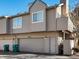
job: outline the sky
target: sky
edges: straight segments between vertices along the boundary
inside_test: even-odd
[[[0,0],[0,16],[8,16],[15,15],[19,13],[27,12],[28,11],[28,7],[29,3],[33,2],[35,0]],[[42,0],[46,3],[47,3],[48,6],[53,6],[51,5],[59,4],[59,0]],[[75,1],[77,0],[69,0],[70,2],[69,1],[70,5],[69,4],[71,10],[72,9],[74,8]]]

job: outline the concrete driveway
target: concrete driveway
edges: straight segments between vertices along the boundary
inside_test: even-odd
[[[0,55],[0,59],[79,59],[79,57],[77,56],[56,56],[52,55],[50,56],[46,55],[42,55],[30,54],[22,54],[18,55]]]

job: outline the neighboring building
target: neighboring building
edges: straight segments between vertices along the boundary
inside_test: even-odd
[[[59,48],[58,48],[61,43],[62,43],[64,48],[63,49],[64,53],[62,54],[71,54],[71,49],[73,45],[74,47],[74,39],[72,36],[71,38],[71,34],[73,33],[73,24],[69,17],[68,10],[68,0],[60,0],[60,4],[58,5],[53,6],[49,7],[41,0],[35,0],[31,5],[29,8],[29,12],[27,13],[19,14],[14,16],[8,17],[1,17],[0,22],[0,28],[1,26],[0,33],[0,50],[3,50],[3,46],[6,44],[9,44],[10,45],[10,49],[12,52],[12,45],[15,44],[19,44],[20,48],[20,51],[23,52],[28,52],[43,53],[58,54],[59,52]]]

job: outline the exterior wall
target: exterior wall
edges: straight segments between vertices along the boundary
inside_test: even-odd
[[[12,20],[11,19],[7,19],[7,32],[9,33],[13,33],[11,32],[12,30]]]
[[[57,30],[67,30],[68,28],[68,18],[64,17],[60,18],[58,18],[57,21]]]
[[[68,4],[68,0],[67,3],[65,2],[67,1],[66,0],[62,1],[64,0],[61,1],[62,4],[62,2],[65,3],[65,6],[64,4],[62,8],[62,5],[60,4],[58,7],[54,8],[53,7],[48,9],[47,10],[47,6],[40,1],[38,0],[31,6],[33,7],[29,8],[29,14],[20,16],[17,17],[22,17],[23,23],[23,24],[22,28],[18,29],[12,29],[12,19],[8,21],[4,19],[1,19],[0,22],[0,28],[1,26],[0,33],[3,34],[4,34],[8,32],[9,33],[26,33],[35,32],[39,32],[43,31],[41,32],[46,31],[58,31],[67,30],[71,32],[73,32],[73,24],[71,20],[69,19],[71,18],[66,17],[62,17],[62,16],[63,11],[67,12],[66,9],[68,9],[66,7],[66,3],[67,5]],[[44,17],[43,22],[33,23],[32,22],[32,13],[35,12],[40,11],[43,10],[44,12],[44,16],[43,14]],[[66,8],[65,9],[65,10],[64,10],[62,11],[63,8]],[[7,25],[7,29],[6,28]],[[6,23],[7,21],[7,24]]]
[[[62,5],[60,4],[56,9],[56,18],[60,18],[62,15]]]
[[[62,44],[63,38],[64,37],[59,37],[61,36],[57,37],[58,40],[57,43],[59,46],[61,42]]]
[[[4,19],[0,19],[0,34],[6,34],[7,32],[7,21],[4,17]]]
[[[15,35],[0,35],[0,40],[4,40],[8,39],[11,40],[17,36]]]
[[[78,42],[79,40],[77,39],[75,39],[75,48],[79,48]]]
[[[27,52],[35,52],[44,53],[44,40],[41,38],[33,38],[35,39],[31,38],[33,39],[27,38],[29,39],[20,39],[20,44],[19,42],[20,47],[20,51]]]
[[[12,22],[10,22],[10,26],[11,24],[10,28],[11,26],[10,31],[10,32],[17,33],[26,33],[35,32],[48,31],[58,31],[67,30],[71,32],[73,32],[73,24],[71,20],[67,17],[62,17],[61,14],[62,13],[61,10],[61,6],[59,6],[56,8],[50,9],[46,9],[46,6],[40,2],[38,0],[30,9],[30,14],[21,16],[20,16],[21,18],[22,16],[23,24],[22,28],[18,29],[12,29]],[[42,10],[44,11],[44,17],[43,22],[32,23],[32,13],[35,12],[39,11]],[[39,7],[38,8],[38,6],[39,6]],[[9,26],[9,25],[8,24],[8,26]],[[2,32],[2,31],[1,30],[1,32]]]
[[[62,36],[59,35],[59,32],[48,32],[47,33],[45,32],[43,33],[43,32],[40,33],[40,32],[39,33],[17,34],[15,38],[15,35],[6,35],[4,36],[4,35],[0,36],[0,38],[2,37],[2,39],[0,39],[0,41],[1,43],[0,44],[1,44],[1,49],[3,49],[3,46],[4,44],[10,44],[10,50],[12,50],[11,46],[12,47],[12,44],[17,40],[15,39],[17,37],[18,38],[20,39],[20,43],[19,44],[22,46],[20,47],[21,51],[26,51],[27,52],[51,53],[51,54],[58,54],[58,47],[62,41]],[[63,49],[64,50],[64,54],[69,55],[72,54],[71,50],[74,47],[74,41],[73,40],[65,40],[65,41],[63,41],[64,49]],[[27,49],[29,49],[29,46],[30,48],[33,48],[33,50],[29,50],[29,51]],[[6,40],[6,39],[11,39],[11,40]],[[12,39],[15,39],[14,41]],[[38,49],[38,46],[39,46],[39,49]],[[21,45],[20,43],[22,43]],[[36,47],[35,45],[37,45]],[[2,40],[2,39],[4,39]],[[6,42],[4,43],[4,42]],[[22,48],[24,48],[22,49]],[[5,40],[4,40],[5,39]],[[38,43],[39,42],[39,43]],[[35,48],[35,49],[34,49]]]
[[[45,44],[44,49],[45,54],[46,53],[50,53],[49,50],[49,38],[44,38],[44,43],[45,41],[44,46]]]
[[[20,16],[21,18],[22,16],[23,24],[22,28],[18,29],[12,29],[13,24],[12,23],[12,19],[8,21],[11,22],[7,24],[7,20],[4,19],[0,20],[0,25],[1,29],[0,30],[0,34],[4,34],[8,32],[7,31],[10,33],[15,33],[15,35],[14,34],[12,35],[0,35],[0,40],[1,38],[0,43],[0,47],[2,51],[3,49],[4,44],[9,44],[10,46],[10,50],[12,50],[12,46],[13,42],[14,44],[18,43],[16,42],[18,38],[20,39],[20,43],[19,43],[21,47],[20,48],[21,51],[25,51],[36,52],[40,52],[44,53],[43,52],[45,53],[58,54],[58,46],[62,41],[62,36],[59,35],[59,32],[54,32],[57,31],[67,30],[72,32],[73,30],[73,24],[71,20],[67,17],[61,17],[61,12],[62,14],[61,9],[60,5],[56,10],[56,8],[52,9],[45,9],[47,8],[45,4],[42,3],[38,0],[37,1],[32,7],[31,7],[29,11],[30,13],[31,14]],[[43,22],[33,23],[32,22],[32,14],[33,12],[37,12],[38,11],[44,11],[44,15],[43,15],[44,17]],[[68,54],[71,53],[71,46],[70,41],[65,41],[67,42],[63,42],[64,46],[64,54]],[[16,34],[17,33],[26,33],[24,34]],[[16,40],[13,41],[13,39],[14,39]],[[44,31],[49,31],[47,32],[46,32]],[[5,40],[3,39],[7,39],[7,40]],[[8,40],[8,39],[12,39],[10,40]],[[68,42],[69,46],[67,44]],[[62,10],[65,11],[67,10]],[[28,48],[30,47],[31,49]],[[7,28],[8,26],[8,30]],[[48,32],[50,31],[52,32]]]
[[[0,40],[0,50],[4,50],[4,45],[8,44],[9,46],[10,51],[12,51],[13,40],[7,40],[9,39],[5,40]]]
[[[47,17],[44,19],[44,22],[32,23],[32,15],[30,14],[29,15],[19,16],[22,17],[22,20],[23,20],[23,25],[22,28],[19,29],[14,29],[12,30],[12,28],[11,28],[11,32],[13,32],[13,33],[25,33],[26,32],[26,33],[29,33],[29,32],[40,32],[40,31],[46,31],[47,30],[47,31],[57,31],[58,30],[58,31],[61,31],[61,30],[68,30],[68,31],[73,32],[73,24],[72,21],[70,20],[70,18],[67,17],[61,17],[61,16],[57,18],[56,18],[56,9],[49,9],[49,10],[47,10],[47,12],[44,12],[45,13],[44,16],[45,16],[46,13],[47,13]],[[46,10],[45,11],[46,11]],[[34,12],[34,11],[33,11]],[[31,12],[32,13],[32,12]],[[12,24],[12,23],[11,23]],[[29,25],[29,26],[28,25]],[[11,27],[12,27],[12,26]]]
[[[28,16],[26,15],[21,18],[24,20],[23,23],[23,31],[26,32],[31,32],[31,16],[29,14]]]
[[[54,54],[58,54],[58,44],[57,43],[58,39],[56,38],[50,37],[52,38],[33,38],[29,39],[31,38],[25,39],[20,39],[20,44],[19,42],[20,46],[20,51],[29,52],[33,52],[46,53]]]
[[[47,30],[50,31],[56,31],[56,9],[51,9],[47,10]]]
[[[33,32],[46,31],[46,8],[45,4],[44,4],[39,1],[37,1],[30,9],[31,16],[30,14],[31,18],[32,21],[32,13],[34,12],[41,11],[45,12],[44,13],[43,17],[44,16],[43,22],[33,23],[31,23],[31,31]]]
[[[69,17],[68,22],[68,30],[71,32],[73,32],[74,28],[74,26],[71,20],[70,19]]]
[[[59,0],[61,1],[59,2],[64,4],[62,7],[62,16],[69,16],[69,0]]]
[[[69,55],[73,54],[72,48],[74,47],[74,40],[64,40],[63,43],[64,47],[63,51],[64,49],[64,54],[67,55]]]
[[[18,38],[23,38],[34,37],[32,38],[37,37],[37,38],[40,37],[50,37],[48,36],[52,37],[56,37],[60,34],[57,32],[39,32],[35,33],[29,33],[21,34],[17,34],[13,35],[15,34],[9,35],[0,35],[0,39],[12,39],[17,37]]]
[[[23,41],[20,41],[20,43],[23,42],[23,44],[21,45],[22,46],[24,47],[24,51],[28,52],[28,50],[26,50],[33,47],[33,49],[35,48],[36,49],[39,48],[38,50],[40,50],[38,51],[36,50],[38,52],[40,51],[40,53],[50,53],[50,54],[58,54],[58,47],[62,40],[62,37],[59,37],[59,33],[58,32],[56,33],[56,32],[52,32],[52,33],[40,33],[38,34],[38,33],[35,33],[35,34],[34,33],[33,34],[31,33],[30,35],[26,35],[29,36],[30,36],[25,38],[25,36],[23,35],[24,37],[21,36],[16,36],[22,38],[22,39],[19,39]],[[38,42],[40,42],[40,46],[38,47],[39,44]],[[29,45],[31,45],[32,44],[32,47],[29,47]],[[34,52],[32,49],[31,52]],[[26,43],[25,41],[27,41]],[[26,45],[28,45],[27,47]],[[37,45],[36,47],[35,45]],[[22,49],[21,51],[23,51]],[[47,38],[46,37],[47,36]],[[30,40],[32,40],[30,41]],[[34,45],[34,44],[36,44]],[[30,38],[29,37],[30,37]],[[24,38],[25,38],[25,39]],[[24,40],[23,39],[24,39]],[[29,41],[28,40],[29,40]],[[33,41],[32,41],[33,40]],[[24,42],[25,42],[25,43]],[[38,43],[38,44],[37,43]],[[21,47],[22,48],[22,47]]]
[[[67,30],[71,32],[73,32],[73,24],[71,20],[67,17],[60,17],[62,18],[58,18],[57,21],[57,30]]]
[[[27,15],[23,16],[19,16],[22,17],[22,28],[16,29],[11,29],[12,31],[10,32],[17,33],[23,33],[27,32],[25,33],[31,32],[31,24],[30,15]],[[17,18],[18,18],[18,17],[17,16]],[[11,27],[12,27],[12,26],[11,25]]]
[[[44,32],[37,32],[39,33],[34,33],[22,34],[17,35],[17,38],[26,38],[31,37],[29,38],[33,37],[32,38],[38,37],[36,38],[42,37],[40,38],[49,37],[58,37],[59,36],[59,32],[46,32],[48,33]]]
[[[50,40],[50,45],[49,46],[50,46],[50,52],[51,54],[58,54],[58,42],[57,41],[58,41],[58,38],[56,37],[55,39],[54,37],[51,38],[49,40]],[[50,40],[51,39],[51,40]]]
[[[2,45],[3,43],[6,44],[4,43],[4,39],[7,40],[5,42],[7,42],[7,44],[12,43],[10,44],[12,47],[12,44],[15,44],[16,39],[20,38],[19,39],[20,43],[19,42],[20,46],[20,51],[29,52],[34,52],[45,53],[58,54],[58,43],[59,37],[58,39],[59,35],[59,32],[40,32],[42,33],[38,32],[40,33],[32,33],[24,34],[10,35],[4,35],[0,36],[0,39],[2,43],[3,41]],[[7,39],[12,39],[8,41]],[[15,39],[14,41],[12,40]],[[3,37],[4,37],[5,38],[3,38]],[[11,42],[10,43],[10,41],[11,41]],[[17,43],[18,43],[18,42],[17,41]],[[10,49],[11,51],[11,48]],[[39,48],[39,49],[38,50],[38,48]],[[31,50],[32,49],[34,50]]]

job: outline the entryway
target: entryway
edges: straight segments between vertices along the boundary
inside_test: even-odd
[[[63,55],[63,44],[61,42],[60,45],[58,47],[58,53],[59,55]]]

